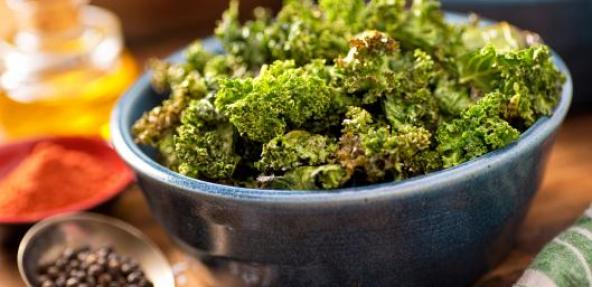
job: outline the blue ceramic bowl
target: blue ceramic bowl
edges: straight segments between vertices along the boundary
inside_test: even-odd
[[[515,234],[542,179],[545,164],[556,133],[568,110],[572,95],[572,85],[567,68],[559,57],[555,57],[556,63],[568,77],[561,100],[552,117],[540,119],[514,144],[453,168],[401,181],[328,191],[304,191],[263,190],[233,187],[194,179],[175,173],[160,165],[154,159],[154,151],[133,143],[130,127],[141,114],[162,101],[149,86],[149,75],[144,75],[124,96],[113,113],[112,122],[113,144],[121,156],[136,170],[138,179],[154,215],[174,239],[189,250],[205,258],[228,264],[247,273],[243,278],[258,286],[466,286],[504,257],[512,245]],[[218,50],[219,46],[209,39],[205,44],[208,49]]]

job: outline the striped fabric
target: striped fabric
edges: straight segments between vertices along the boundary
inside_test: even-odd
[[[514,286],[517,287],[592,287],[592,207],[590,207],[580,219],[573,226],[562,233],[552,241],[546,245],[543,249],[536,257],[533,262]]]

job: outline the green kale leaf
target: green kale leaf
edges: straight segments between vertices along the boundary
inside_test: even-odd
[[[549,116],[560,98],[561,90],[565,78],[558,70],[552,61],[550,50],[546,46],[538,45],[526,49],[503,52],[498,51],[492,46],[487,46],[479,50],[469,53],[461,58],[458,64],[460,83],[468,83],[480,90],[483,94],[495,91],[505,94],[508,99],[508,109],[503,118],[507,120],[519,120],[527,127],[533,124],[535,120],[541,116]]]
[[[211,102],[207,99],[193,100],[184,111],[181,120],[181,124],[177,129],[177,134],[174,139],[176,158],[181,162],[178,168],[180,173],[188,176],[213,180],[223,180],[231,178],[238,163],[241,158],[235,152],[235,132],[233,126],[226,122],[222,116],[217,113]]]
[[[270,175],[272,176],[260,176],[258,179],[258,183],[260,187],[277,189],[300,190],[334,189],[343,185],[349,180],[350,176],[342,166],[337,164],[327,164],[329,165],[313,166],[302,166],[293,169],[280,176]]]
[[[306,131],[300,130],[294,130],[283,135],[276,137],[264,145],[262,150],[261,159],[254,164],[258,169],[265,172],[276,171],[286,171],[296,167],[308,165],[315,166],[325,164],[330,162],[337,148],[334,140],[322,135],[312,134]]]
[[[399,179],[428,170],[426,163],[416,161],[415,156],[427,150],[431,143],[431,133],[424,128],[407,125],[399,127],[398,131],[393,131],[389,126],[383,123],[375,123],[370,113],[358,107],[350,107],[343,122],[343,134],[338,142],[340,146],[337,154],[340,164],[345,167],[348,174],[352,175],[358,170],[362,171],[367,182],[378,182],[390,179]]]
[[[132,131],[134,135],[136,142],[143,144],[155,146],[162,137],[170,132],[179,123],[181,114],[192,99],[198,99],[206,96],[207,90],[205,80],[200,76],[198,72],[188,72],[179,83],[169,84],[173,90],[171,92],[170,98],[164,100],[162,104],[143,114],[141,118],[136,121],[132,127]],[[176,71],[178,69],[171,69]]]
[[[336,84],[344,89],[346,93],[362,95],[364,104],[370,104],[375,102],[386,93],[390,93],[396,88],[394,84],[396,82],[395,75],[390,66],[392,60],[399,56],[398,51],[398,43],[393,40],[385,34],[377,31],[368,31],[350,41],[351,48],[345,58],[339,58],[336,63],[337,71],[339,77]]]
[[[454,166],[482,155],[490,151],[504,147],[518,139],[520,135],[520,131],[510,125],[507,121],[502,118],[507,109],[507,97],[498,92],[493,92],[485,96],[462,113],[460,117],[441,125],[436,134],[437,150],[442,156],[442,161],[445,168]]]
[[[263,67],[258,77],[241,79],[229,79],[222,82],[215,101],[216,108],[227,117],[241,135],[258,142],[267,142],[277,136],[283,134],[290,129],[297,129],[308,121],[322,119],[330,109],[336,92],[317,71],[324,69],[324,61],[316,61],[306,66],[297,68],[294,61],[276,61],[272,65]]]

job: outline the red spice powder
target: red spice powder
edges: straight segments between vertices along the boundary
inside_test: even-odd
[[[28,215],[60,209],[91,198],[99,194],[103,187],[110,184],[113,179],[112,173],[97,159],[90,155],[81,151],[67,149],[59,145],[51,143],[41,143],[35,146],[31,154],[26,158],[8,175],[0,183],[0,216],[6,217]]]

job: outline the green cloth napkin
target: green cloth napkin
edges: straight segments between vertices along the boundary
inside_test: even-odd
[[[514,286],[515,287],[577,287],[592,286],[592,206],[584,212],[584,214],[574,225],[563,232],[544,247],[542,251],[536,256],[533,262]]]

